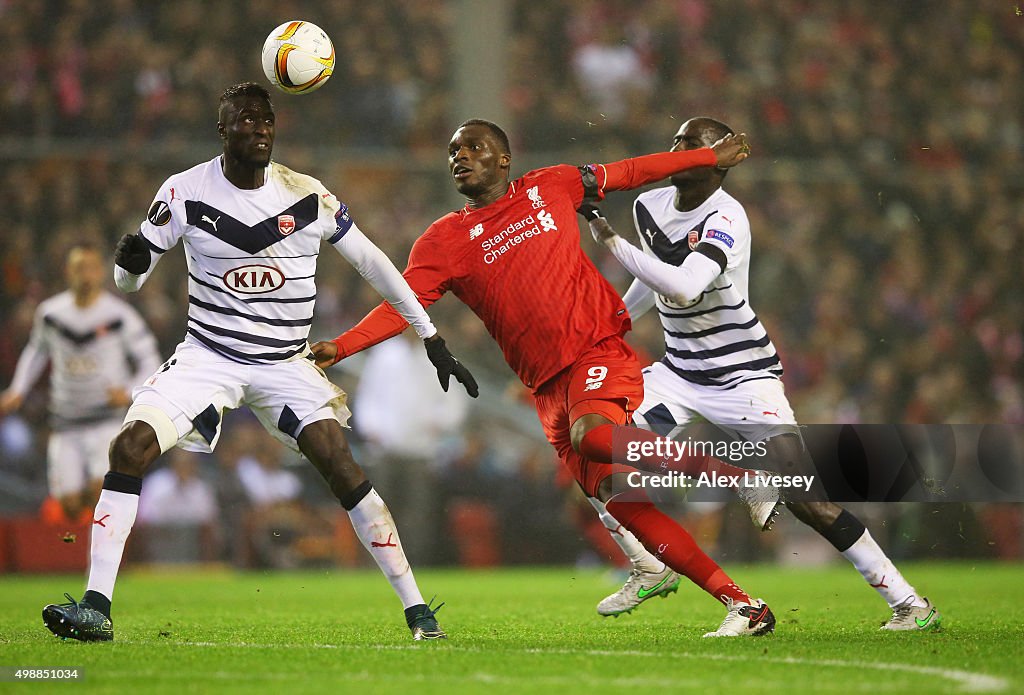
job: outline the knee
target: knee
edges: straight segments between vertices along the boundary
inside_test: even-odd
[[[643,488],[633,486],[629,484],[629,476],[625,473],[614,473],[603,478],[598,485],[594,495],[599,501],[606,504],[612,501],[632,503],[645,503],[650,501]]]
[[[311,462],[325,480],[332,491],[339,499],[356,489],[366,478],[361,468],[355,461],[348,443],[336,421],[332,426],[328,421],[318,421],[304,428],[299,435],[298,442],[301,451]]]
[[[109,459],[111,471],[139,477],[143,475],[151,462],[159,455],[160,451],[155,432],[149,424],[139,421],[133,421],[123,428],[111,443],[109,450]]]
[[[792,433],[787,433],[770,438],[767,443],[767,461],[780,473],[790,475],[796,473],[809,473],[813,467],[808,454],[799,435]]]

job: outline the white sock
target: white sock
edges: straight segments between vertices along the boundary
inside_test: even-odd
[[[909,598],[913,599],[914,605],[925,606],[924,602],[878,545],[865,528],[863,535],[846,550],[842,553],[862,575],[867,582],[883,597],[891,608],[901,604]]]
[[[375,490],[371,489],[355,507],[348,512],[356,534],[375,560],[402,602],[403,609],[425,603],[417,585],[401,544],[393,518],[385,503]]]
[[[112,600],[114,588],[126,541],[135,521],[140,495],[102,489],[94,511],[92,528],[90,566],[87,589],[99,593]]]
[[[596,510],[603,525],[608,529],[611,536],[630,560],[635,568],[641,571],[655,573],[663,571],[666,565],[647,550],[643,545],[630,531],[620,524],[607,510],[605,504],[595,497],[588,497],[589,501]]]

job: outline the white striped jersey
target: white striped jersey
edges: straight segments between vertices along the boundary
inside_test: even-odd
[[[266,183],[254,190],[239,189],[225,178],[219,157],[173,176],[162,185],[139,232],[157,254],[163,254],[183,238],[188,270],[189,307],[186,340],[194,341],[234,361],[245,363],[273,363],[306,354],[316,292],[314,275],[321,241],[338,242],[353,225],[346,208],[317,179],[295,172],[273,161],[266,169]]]
[[[645,251],[667,263],[678,267],[700,242],[709,243],[724,252],[727,262],[725,270],[693,301],[683,307],[660,295],[655,300],[664,331],[666,353],[661,361],[679,377],[696,384],[727,389],[745,381],[780,377],[783,370],[774,346],[750,305],[748,295],[748,276],[751,246],[749,222],[741,203],[720,188],[695,210],[682,212],[674,208],[675,186],[646,191],[633,203],[634,222]]]
[[[50,413],[54,429],[62,429],[123,416],[124,409],[109,406],[109,389],[122,389],[128,393],[159,367],[160,361],[156,341],[135,309],[126,302],[104,290],[89,307],[77,307],[72,292],[66,291],[41,302],[35,313],[31,337],[20,358],[10,387],[16,393],[24,396],[50,363]]]

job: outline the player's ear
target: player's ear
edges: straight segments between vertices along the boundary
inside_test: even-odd
[[[506,170],[510,169],[511,161],[511,154],[507,153],[503,153],[499,158],[499,167]]]
[[[220,139],[225,140],[226,136],[225,124],[220,120],[218,120],[217,125],[217,132]]]

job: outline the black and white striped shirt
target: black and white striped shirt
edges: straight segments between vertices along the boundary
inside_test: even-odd
[[[36,310],[31,336],[19,359],[10,389],[16,394],[25,395],[50,364],[50,409],[52,425],[57,430],[87,425],[98,421],[123,417],[124,408],[110,406],[110,389],[122,389],[129,392],[158,368],[160,359],[155,339],[136,310],[124,301],[104,290],[88,307],[77,306],[73,293],[65,291],[42,302]]]
[[[676,375],[695,384],[726,389],[748,380],[781,377],[782,366],[773,344],[749,303],[748,284],[751,238],[749,223],[743,206],[721,188],[695,210],[682,212],[674,208],[675,187],[666,187],[642,193],[634,203],[634,220],[644,251],[671,265],[679,266],[698,243],[706,242],[722,250],[727,260],[726,268],[699,296],[686,305],[677,304],[659,294],[655,300],[664,330],[666,353],[661,361]]]

